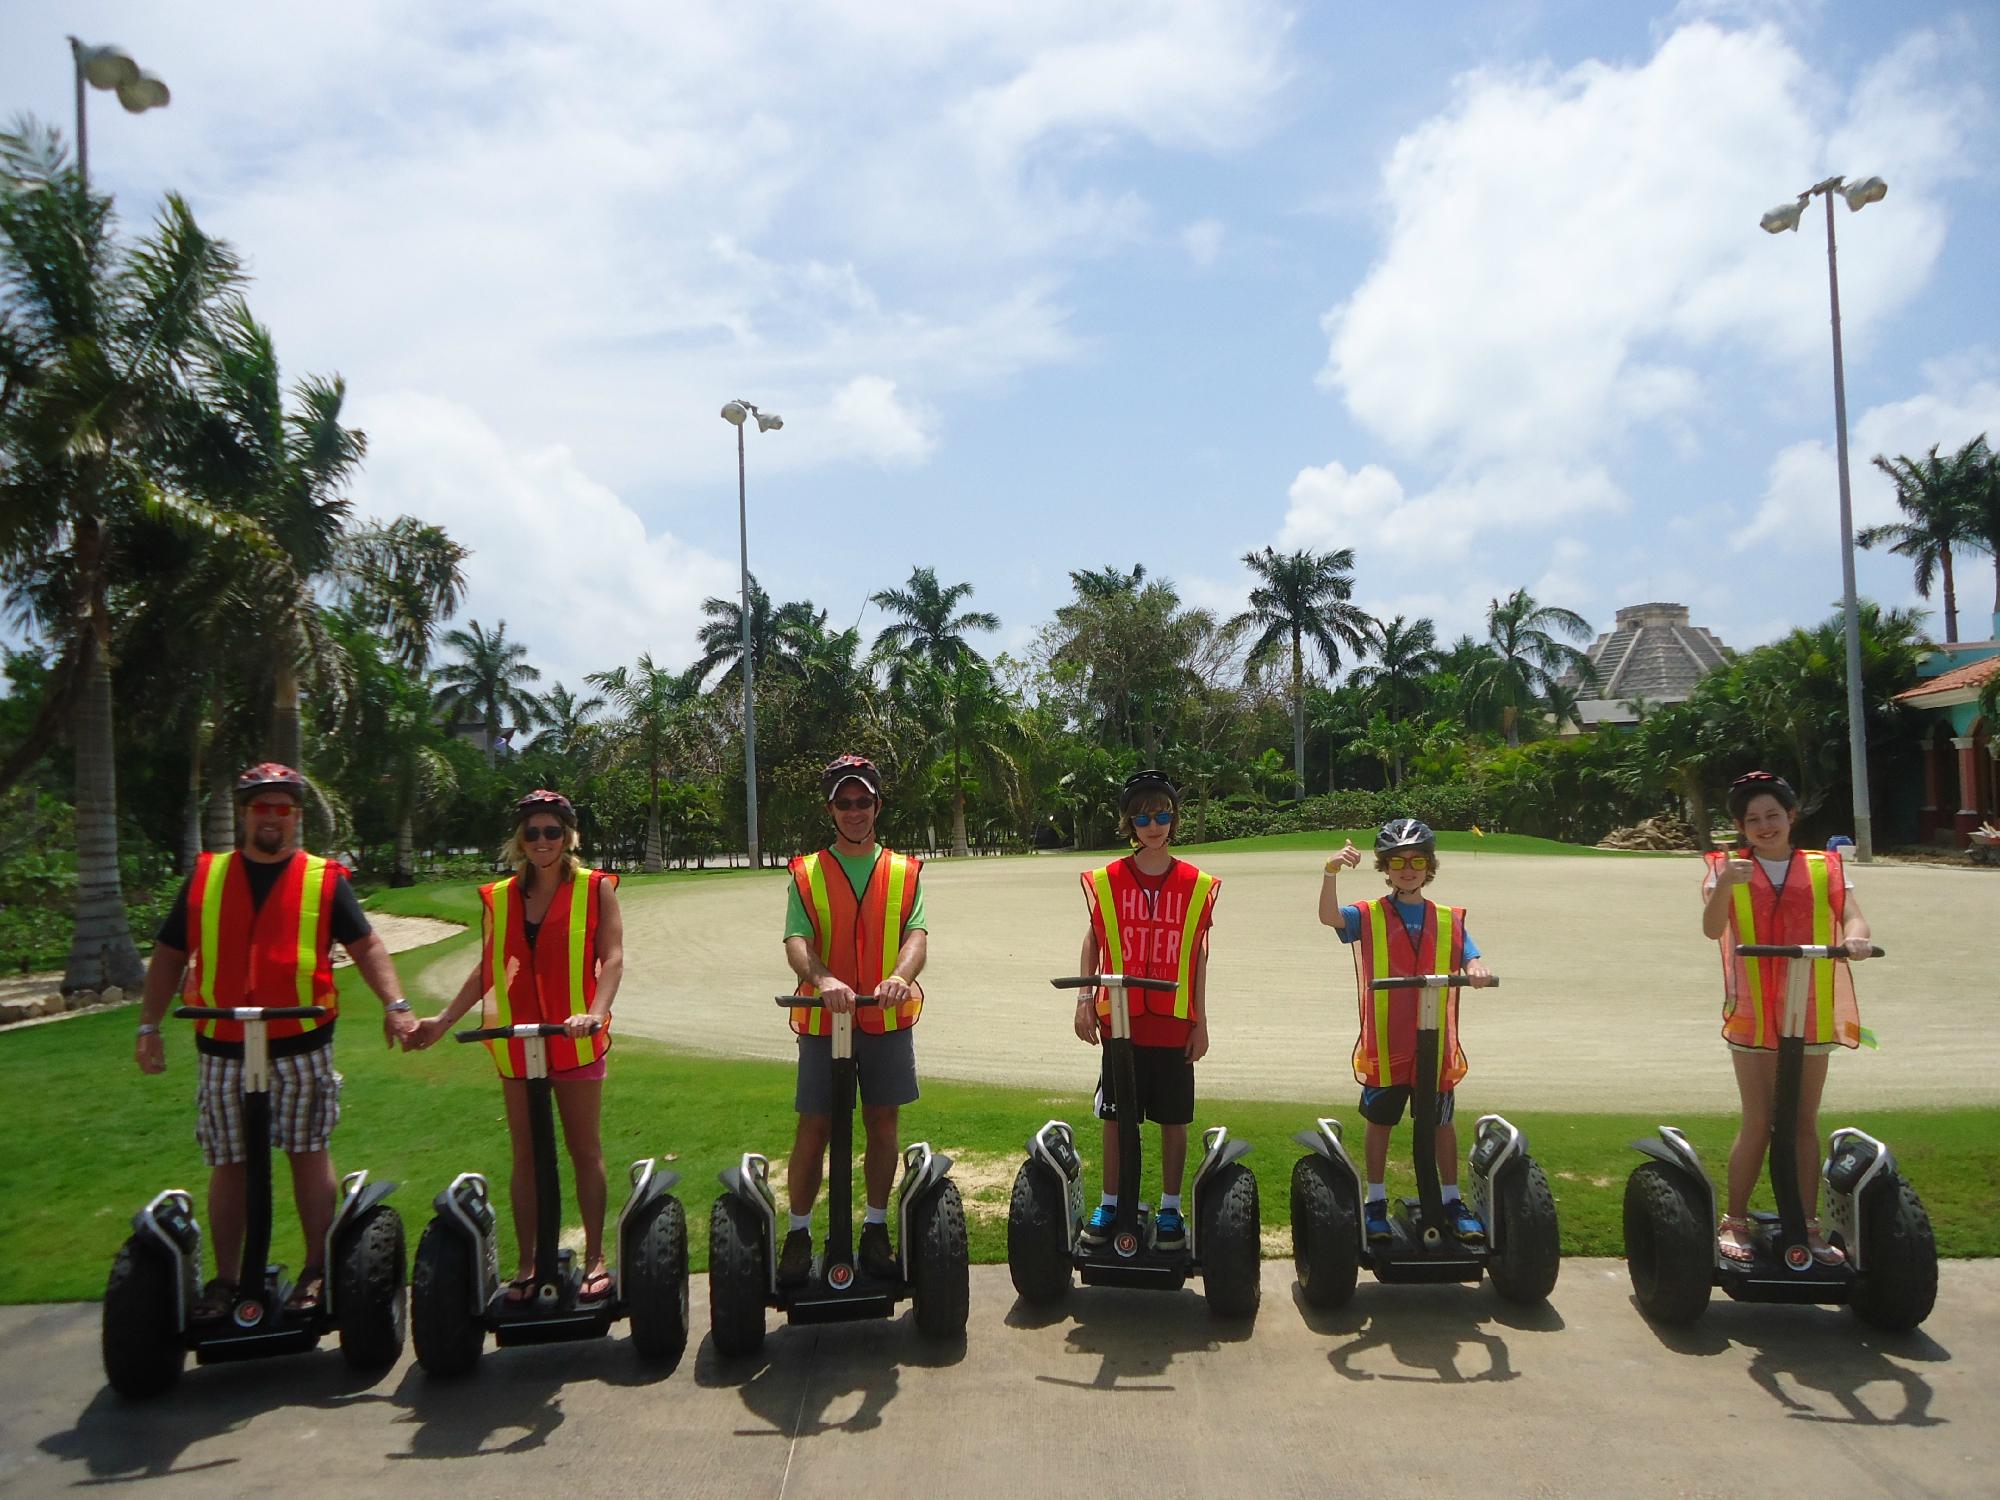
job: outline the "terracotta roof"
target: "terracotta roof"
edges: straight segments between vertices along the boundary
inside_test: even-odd
[[[1913,701],[1935,695],[1967,689],[1977,689],[2000,670],[2000,653],[1986,658],[1961,665],[1895,695],[1897,701]]]

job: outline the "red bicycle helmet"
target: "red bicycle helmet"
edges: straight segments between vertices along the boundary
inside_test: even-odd
[[[234,796],[240,802],[261,791],[274,788],[288,791],[302,804],[306,799],[305,781],[301,774],[289,766],[274,762],[262,762],[241,771],[235,783]]]
[[[513,809],[515,822],[523,821],[534,811],[540,809],[552,811],[566,824],[574,825],[576,818],[574,806],[567,797],[550,789],[538,788],[528,793],[516,802]]]
[[[851,754],[842,754],[824,768],[821,778],[822,800],[831,801],[839,786],[849,780],[857,780],[863,783],[879,801],[883,797],[881,777],[878,768],[867,758]]]

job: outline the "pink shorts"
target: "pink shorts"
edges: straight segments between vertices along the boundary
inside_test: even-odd
[[[567,1069],[552,1069],[549,1075],[552,1080],[558,1082],[603,1081],[607,1075],[608,1052],[589,1064]]]

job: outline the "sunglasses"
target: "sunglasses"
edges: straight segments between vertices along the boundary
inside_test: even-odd
[[[561,824],[525,827],[523,831],[524,837],[528,842],[542,842],[559,841],[563,839],[566,831]]]
[[[248,810],[255,815],[280,819],[289,819],[297,813],[299,805],[289,800],[257,800],[248,804]]]
[[[1399,871],[1405,868],[1416,871],[1428,870],[1431,862],[1428,856],[1421,855],[1407,856],[1393,855],[1386,860],[1387,868],[1392,871]]]
[[[840,811],[856,811],[875,807],[875,799],[870,797],[829,798],[829,805]]]
[[[1171,810],[1152,813],[1136,813],[1131,815],[1131,822],[1135,828],[1143,828],[1155,824],[1164,827],[1171,826],[1175,820],[1175,815]]]

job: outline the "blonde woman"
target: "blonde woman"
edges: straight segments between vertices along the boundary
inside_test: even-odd
[[[482,888],[483,936],[479,959],[446,1010],[422,1022],[409,1045],[420,1050],[432,1046],[483,998],[482,1025],[561,1024],[567,1035],[548,1042],[548,1065],[565,1143],[572,1163],[586,1243],[579,1303],[599,1302],[613,1290],[602,1247],[608,1183],[600,1133],[601,1097],[611,1039],[610,1011],[622,974],[622,920],[615,894],[617,877],[581,864],[575,810],[566,796],[541,788],[518,801],[506,856],[517,873]],[[506,1294],[511,1302],[529,1298],[539,1269],[533,1262],[541,1206],[537,1201],[522,1042],[487,1043],[501,1076],[513,1156],[510,1195],[520,1256],[519,1271]]]

